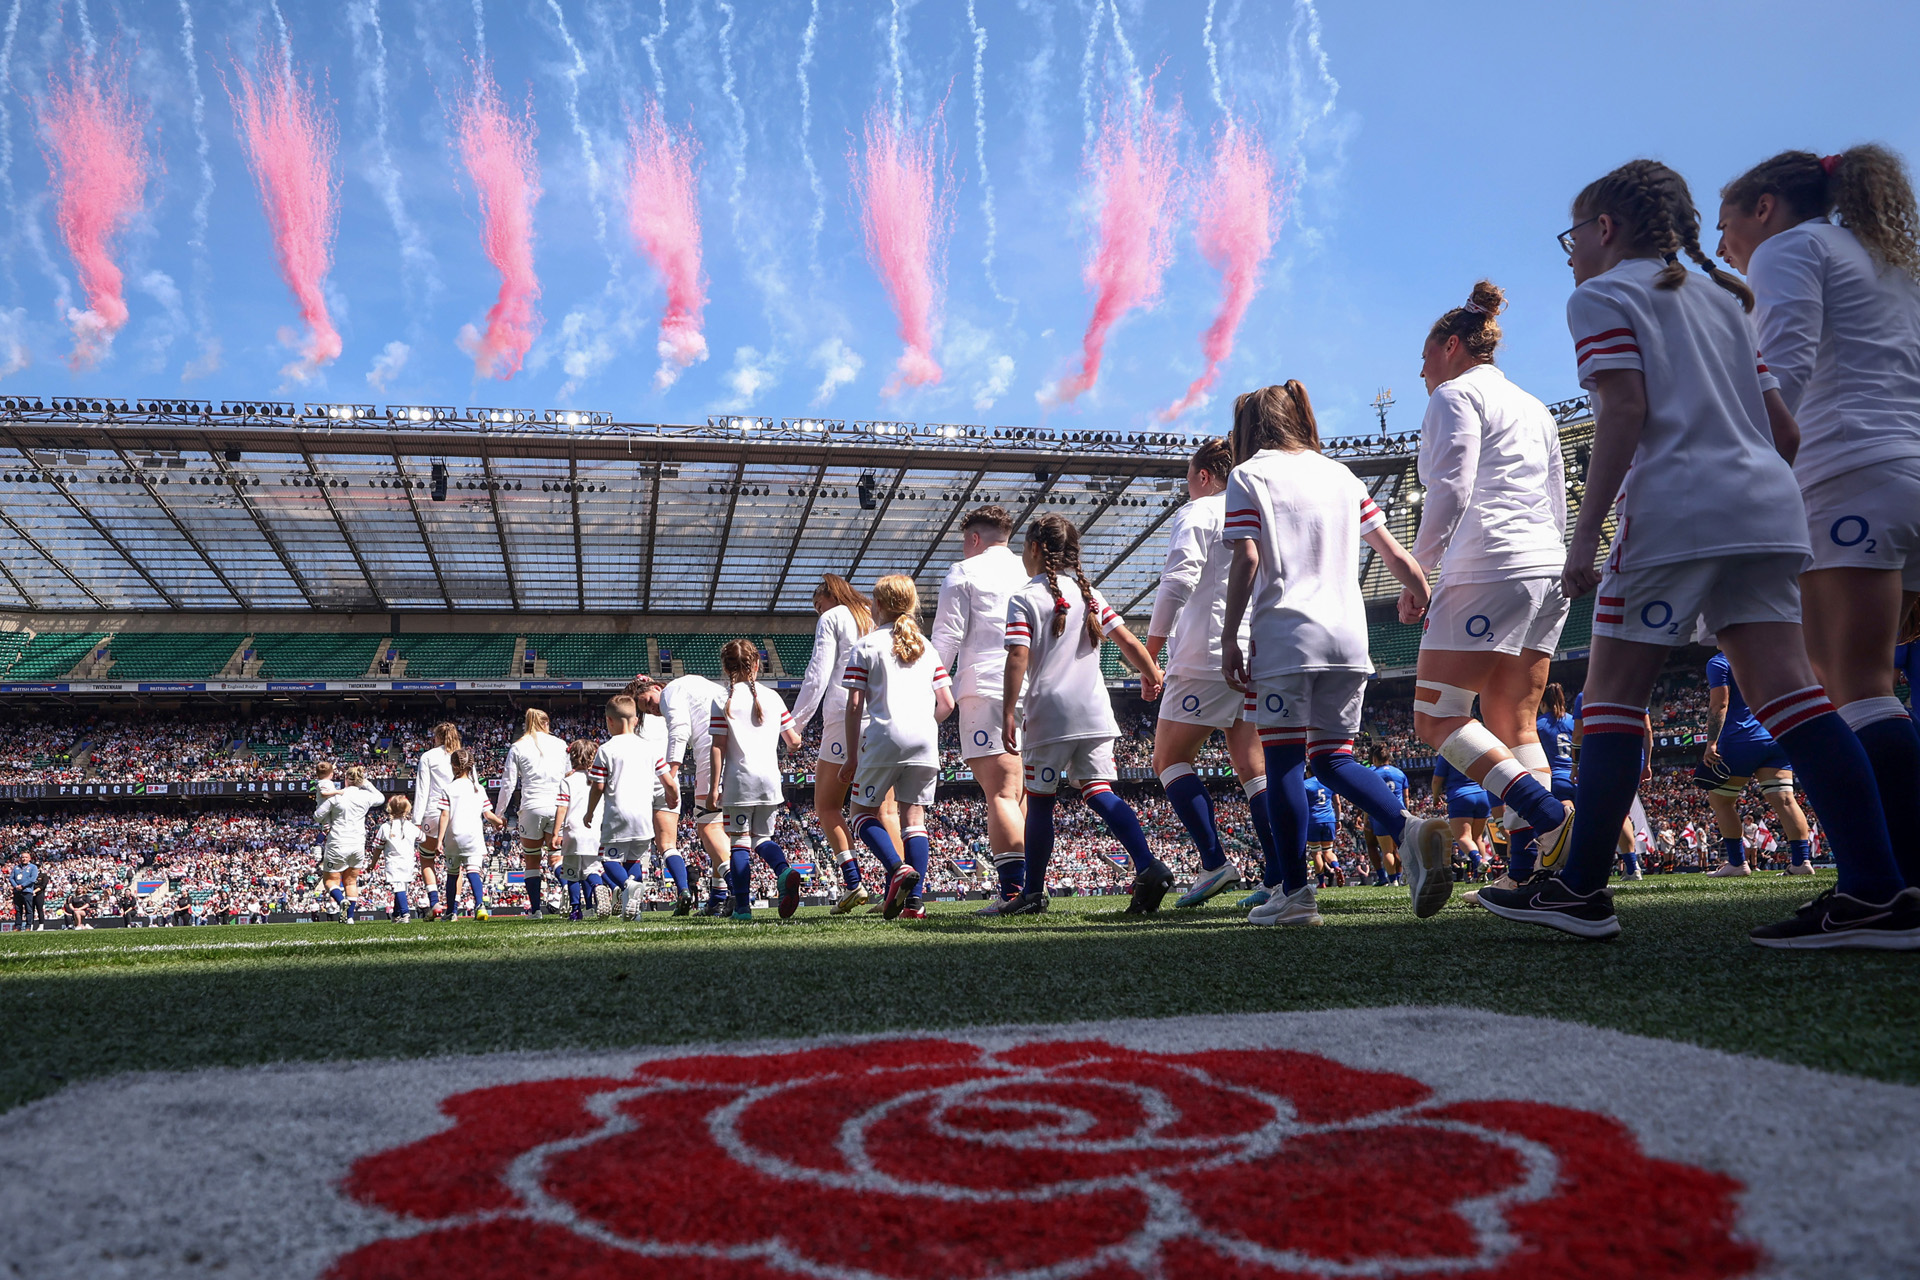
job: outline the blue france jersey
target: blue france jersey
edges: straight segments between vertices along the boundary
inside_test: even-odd
[[[1405,808],[1407,803],[1408,779],[1404,772],[1395,766],[1389,764],[1373,768],[1375,773],[1379,776],[1393,794],[1397,803]]]
[[[1332,794],[1317,777],[1308,777],[1305,781],[1305,788],[1310,807],[1309,816],[1309,824],[1332,826],[1335,822],[1335,813]]]
[[[1728,743],[1769,743],[1773,740],[1754,715],[1741,693],[1733,676],[1729,662],[1724,653],[1716,653],[1706,664],[1707,681],[1709,688],[1725,687],[1728,692],[1728,705],[1725,718],[1716,745]]]
[[[1550,771],[1557,774],[1569,773],[1572,765],[1572,740],[1575,723],[1573,715],[1567,713],[1557,717],[1542,714],[1537,719],[1536,726],[1539,739],[1548,760]]]
[[[1445,798],[1451,803],[1456,802],[1478,803],[1489,798],[1485,789],[1443,758],[1437,760],[1434,767],[1434,776],[1441,784]]]
[[[1896,646],[1894,668],[1905,677],[1908,685],[1909,713],[1920,724],[1920,640],[1912,643]]]

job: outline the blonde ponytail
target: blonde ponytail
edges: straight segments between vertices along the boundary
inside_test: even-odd
[[[896,660],[904,666],[912,666],[926,651],[927,643],[914,618],[919,608],[917,589],[912,579],[902,574],[884,576],[875,583],[873,597],[876,610],[893,620],[892,650]]]

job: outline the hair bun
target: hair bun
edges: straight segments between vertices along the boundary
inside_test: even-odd
[[[1487,280],[1481,280],[1475,284],[1465,305],[1468,310],[1491,317],[1499,315],[1506,307],[1506,298],[1500,287]]]

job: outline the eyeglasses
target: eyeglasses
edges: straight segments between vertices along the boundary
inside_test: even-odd
[[[1584,226],[1597,221],[1599,214],[1577,223],[1557,235],[1557,239],[1564,252],[1571,256],[1574,250],[1573,232]]]

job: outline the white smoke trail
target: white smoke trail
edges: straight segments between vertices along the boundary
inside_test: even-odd
[[[904,72],[900,30],[901,0],[892,0],[888,31],[890,65],[893,82],[892,111],[892,124],[896,134],[903,128],[904,106]]]
[[[195,153],[200,182],[191,213],[191,230],[188,242],[191,253],[190,294],[199,353],[189,365],[190,373],[211,372],[220,364],[220,342],[215,335],[208,300],[210,266],[206,244],[215,179],[210,160],[210,140],[205,121],[206,103],[198,72],[197,51],[193,14],[189,0],[178,0],[181,26],[180,49],[185,63],[191,104],[190,116],[195,142]]]
[[[1115,48],[1119,54],[1126,79],[1132,105],[1137,113],[1144,103],[1145,85],[1135,54],[1122,26],[1118,0],[1107,0],[1107,4]]]
[[[23,0],[12,0],[0,41],[0,187],[3,191],[8,214],[8,228],[3,253],[9,296],[17,296],[19,291],[14,268],[15,251],[20,218],[11,169],[13,158],[11,126],[11,103],[14,95],[11,80],[11,66]]]
[[[1229,114],[1224,94],[1220,68],[1219,51],[1214,32],[1217,0],[1207,0],[1202,36],[1203,43],[1206,53],[1211,98],[1217,108],[1227,119],[1229,128],[1233,128],[1233,117]]]
[[[389,87],[386,44],[378,0],[353,0],[348,12],[356,61],[360,66],[371,101],[372,124],[370,179],[382,202],[399,243],[405,286],[411,302],[429,301],[441,291],[436,262],[418,223],[410,216],[403,197],[401,175],[393,155],[389,135]]]
[[[277,29],[280,50],[285,70],[291,80],[293,72],[293,56],[291,46],[290,33],[286,19],[277,0],[270,0],[270,5]]]
[[[819,241],[824,228],[826,205],[824,187],[810,147],[812,114],[811,88],[809,71],[814,55],[820,8],[819,0],[811,0],[809,19],[802,36],[802,49],[797,68],[801,112],[800,121],[800,146],[802,160],[815,206],[809,222],[809,269],[816,278],[820,277]]]
[[[657,102],[665,99],[664,77],[658,55],[658,42],[664,38],[668,29],[667,0],[659,0],[659,19],[658,28],[653,34],[643,37],[640,42],[645,50],[651,71],[654,95]]]
[[[729,145],[733,153],[733,169],[729,197],[732,227],[737,237],[740,233],[743,208],[743,193],[746,174],[746,152],[747,130],[745,109],[737,90],[732,53],[731,37],[736,18],[735,7],[727,0],[718,0],[716,7],[725,17],[718,33],[718,44],[722,67],[721,91],[728,103],[733,122],[733,135]]]
[[[1330,116],[1335,106],[1340,84],[1331,74],[1329,57],[1321,43],[1321,20],[1313,0],[1295,0],[1293,22],[1289,38],[1290,136],[1289,157],[1296,168],[1304,170],[1304,162],[1300,152],[1306,136],[1314,124]],[[1316,105],[1310,100],[1302,70],[1302,45],[1303,41],[1311,76],[1321,87],[1325,97]]]
[[[976,159],[982,191],[981,208],[985,225],[984,247],[982,261],[983,273],[993,295],[999,302],[1017,306],[1014,300],[1005,296],[998,283],[994,267],[997,233],[994,193],[986,159],[985,58],[987,31],[977,22],[975,0],[967,0],[966,15],[973,42],[973,83]]]
[[[471,0],[471,4],[475,33],[475,61],[484,62],[486,58],[486,36],[484,6],[484,0]]]
[[[88,11],[86,0],[77,0],[75,11],[86,63],[90,70],[97,56],[97,46]]]
[[[1105,0],[1093,0],[1086,39],[1083,51],[1079,94],[1083,117],[1083,152],[1091,155],[1095,133],[1093,101],[1093,86],[1100,29],[1105,12]]]
[[[571,59],[571,65],[564,73],[568,84],[567,109],[572,129],[579,142],[588,179],[589,195],[594,211],[597,240],[604,249],[608,248],[607,224],[604,205],[601,200],[602,174],[589,130],[584,125],[580,111],[581,82],[588,70],[583,53],[571,34],[559,0],[546,0],[557,24],[560,36]]]

